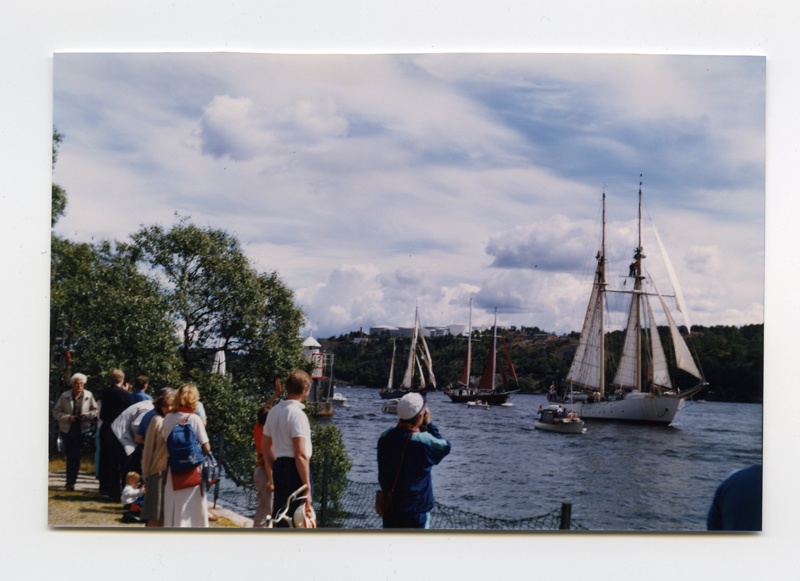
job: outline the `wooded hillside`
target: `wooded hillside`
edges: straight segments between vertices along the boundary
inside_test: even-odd
[[[763,398],[763,324],[738,327],[729,326],[693,327],[691,335],[684,334],[691,349],[696,352],[700,367],[709,384],[696,398],[712,401],[761,402]],[[501,330],[498,337],[505,337],[519,380],[520,389],[525,392],[544,393],[553,385],[557,386],[564,381],[578,343],[578,333],[556,336],[535,328]],[[337,381],[378,388],[387,385],[394,340],[387,335],[373,336],[357,342],[360,333],[353,333],[321,341],[324,349],[335,354],[334,374]],[[459,376],[463,367],[467,349],[467,338],[462,336],[427,337],[439,389],[445,387]],[[473,375],[479,375],[486,359],[492,336],[491,331],[475,332],[473,339]],[[403,367],[411,338],[397,338],[397,365]],[[622,331],[608,334],[609,353],[613,353],[622,340]],[[659,330],[664,344],[668,344],[668,329]],[[612,374],[615,367],[613,356],[609,355],[609,369]],[[679,387],[688,387],[686,378],[677,378]]]

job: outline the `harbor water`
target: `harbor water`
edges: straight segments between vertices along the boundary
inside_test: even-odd
[[[533,429],[533,420],[539,406],[547,404],[544,396],[518,394],[509,402],[513,405],[478,409],[452,403],[441,391],[427,396],[433,421],[452,445],[452,453],[433,469],[434,490],[437,502],[487,516],[513,519],[538,516],[571,502],[573,519],[587,529],[614,531],[705,531],[706,515],[716,486],[730,471],[762,461],[762,405],[688,401],[669,428],[587,421],[584,435],[557,434]],[[341,429],[353,466],[348,478],[362,482],[377,482],[376,445],[380,432],[396,423],[396,417],[382,412],[382,402],[376,389],[345,388],[337,390],[348,398],[347,407],[338,407],[331,421]]]

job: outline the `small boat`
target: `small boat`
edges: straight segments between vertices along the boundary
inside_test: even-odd
[[[489,409],[491,404],[478,400],[474,401],[469,401],[465,404],[468,408],[481,409]]]
[[[564,410],[561,405],[549,405],[543,409],[540,408],[539,414],[534,423],[534,428],[542,430],[560,433],[581,434],[585,432],[583,420],[578,416],[577,412]]]
[[[399,403],[399,399],[395,398],[395,399],[384,400],[382,406],[382,412],[390,414],[397,414],[397,407]]]
[[[340,393],[337,392],[336,391],[331,399],[334,405],[339,406],[345,406],[347,402],[348,401],[346,397]]]
[[[436,380],[433,370],[432,359],[424,335],[417,308],[415,312],[415,320],[405,372],[400,386],[394,385],[394,375],[396,348],[396,342],[393,346],[393,352],[387,386],[380,391],[380,398],[385,399],[397,399],[410,392],[415,392],[424,394],[430,391],[436,391]]]

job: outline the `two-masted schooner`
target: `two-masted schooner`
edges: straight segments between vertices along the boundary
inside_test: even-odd
[[[479,401],[489,404],[500,404],[507,403],[511,396],[519,390],[509,390],[511,380],[518,385],[517,378],[505,340],[503,342],[505,359],[497,352],[497,310],[495,316],[492,341],[483,372],[478,382],[473,381],[471,376],[472,358],[472,319],[471,315],[472,301],[470,301],[470,319],[468,335],[468,346],[466,358],[462,373],[458,381],[443,390],[453,403],[475,402]],[[498,372],[501,378],[498,383]]]
[[[584,420],[607,420],[660,425],[669,425],[688,398],[707,385],[686,344],[667,306],[665,299],[645,273],[642,237],[642,192],[640,183],[639,195],[638,244],[627,274],[634,282],[632,290],[609,290],[606,281],[605,195],[603,193],[603,223],[601,247],[596,256],[597,263],[589,303],[578,346],[566,379],[566,385],[563,393],[548,398],[564,404],[566,409],[576,411]],[[608,357],[606,350],[605,310],[606,294],[612,292],[627,293],[631,298],[623,346],[613,379],[607,384],[606,372]],[[655,320],[651,303],[659,304],[666,316],[675,357],[673,364],[698,380],[694,386],[684,390],[674,387],[668,369],[667,360]],[[677,287],[677,280],[672,280],[673,286]],[[675,288],[676,302],[679,291]]]
[[[380,391],[381,398],[386,399],[400,398],[407,393],[412,392],[424,393],[436,390],[436,380],[433,370],[433,365],[431,357],[419,318],[418,308],[415,312],[415,319],[407,362],[404,375],[400,385],[395,385],[395,364],[396,344],[393,348],[391,364],[387,386]]]

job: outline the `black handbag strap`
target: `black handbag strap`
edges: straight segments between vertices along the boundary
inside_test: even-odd
[[[413,431],[411,431],[408,436],[405,442],[394,480],[392,486],[390,493],[393,495],[398,480],[401,467],[404,460],[405,455],[408,444],[410,440],[413,435]]]

